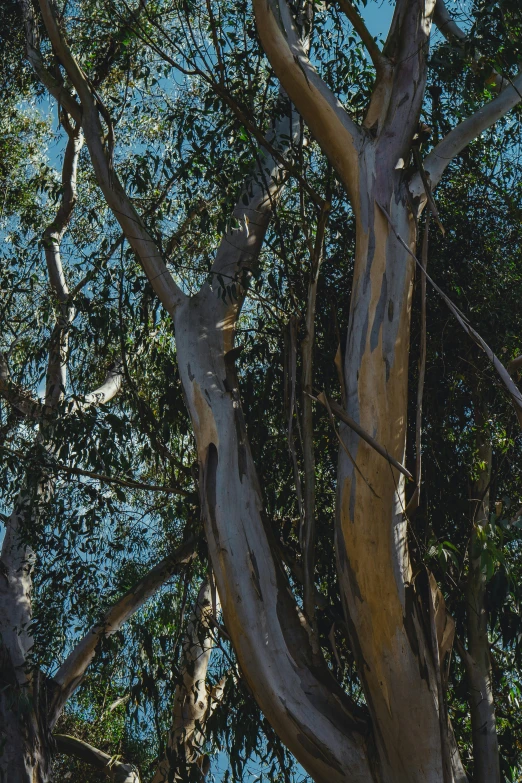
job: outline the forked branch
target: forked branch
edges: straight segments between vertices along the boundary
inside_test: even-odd
[[[172,277],[165,264],[161,252],[148,232],[113,169],[111,149],[112,123],[99,97],[73,56],[60,25],[54,13],[50,0],[41,0],[40,7],[44,23],[52,45],[80,99],[82,112],[82,127],[98,183],[112,212],[119,223],[127,240],[136,253],[144,270],[160,300],[171,316],[185,296]],[[109,148],[107,148],[102,127],[102,117],[108,128]],[[52,95],[58,100],[58,93],[52,85],[45,84]],[[23,6],[26,16],[28,10]]]

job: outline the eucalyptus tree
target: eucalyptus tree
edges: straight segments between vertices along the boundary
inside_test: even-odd
[[[257,44],[249,8],[214,4],[177,8],[166,4],[112,5],[114,32],[100,48],[99,25],[111,26],[95,2],[56,8],[49,0],[21,1],[27,57],[40,83],[61,107],[64,127],[74,140],[83,136],[110,230],[118,225],[117,246],[127,243],[147,277],[149,304],[153,292],[165,310],[158,331],[173,329],[176,364],[169,391],[184,398],[194,437],[200,511],[226,633],[239,665],[240,677],[279,738],[314,780],[401,781],[465,781],[467,777],[459,747],[459,720],[452,726],[447,702],[455,621],[407,526],[421,499],[421,417],[427,329],[421,324],[416,425],[407,429],[412,295],[415,268],[425,283],[429,228],[425,227],[422,260],[416,258],[419,227],[424,210],[443,231],[444,216],[432,193],[469,145],[504,118],[521,101],[522,77],[518,71],[520,14],[515,2],[475,8],[471,33],[463,32],[441,2],[397,0],[384,47],[371,36],[357,7],[347,0],[338,4],[368,53],[342,58],[356,44],[334,10],[254,0],[252,11],[265,59],[256,71],[247,60]],[[209,211],[206,203],[192,204],[174,237],[165,238],[160,199],[143,206],[133,188],[148,168],[136,154],[134,172],[119,157],[118,124],[126,113],[139,113],[127,53],[132,39],[184,87],[203,116],[234,118],[245,144],[242,154],[205,171],[220,184],[220,167],[235,164],[239,198],[226,220],[199,226],[195,254],[183,243],[195,216]],[[501,780],[486,600],[487,573],[479,551],[489,521],[490,447],[481,433],[473,492],[481,497],[473,513],[465,609],[467,646],[460,638],[456,647],[468,676],[474,781]],[[3,727],[14,734],[0,764],[19,764],[19,780],[47,780],[51,748],[49,734],[60,711],[81,680],[103,637],[117,628],[196,548],[186,542],[119,599],[44,684],[50,698],[32,703],[32,735],[10,716],[15,702],[4,692]],[[250,302],[257,296],[266,306],[266,320],[274,319],[271,305],[287,303],[290,313],[285,359],[288,456],[276,446],[276,466],[255,463],[253,453],[263,451],[253,417],[260,403],[254,375],[238,380],[239,333],[257,330]],[[343,202],[344,218],[338,222],[338,255],[349,254],[355,228],[353,277],[345,258],[334,289],[347,314],[346,338],[324,341],[322,348],[339,370],[340,403],[315,389],[323,385],[314,374],[314,342],[330,307],[319,298],[320,273],[336,243],[326,239],[331,212]],[[50,342],[50,380],[43,404],[3,376],[1,393],[11,406],[42,423],[41,446],[62,402],[71,302],[60,275],[51,276],[57,319]],[[19,605],[15,593],[23,567],[25,618],[6,619],[6,627],[24,642],[15,690],[39,680],[29,662],[28,622],[31,554],[25,537],[6,536],[8,578],[3,606]],[[312,399],[323,406],[340,445],[336,474],[335,555],[321,522],[331,513],[325,439],[314,426]],[[521,421],[522,396],[508,371],[452,301],[437,288],[463,336],[486,352]],[[451,44],[450,54],[469,74],[464,88],[443,107],[441,96],[455,77],[456,62],[445,70],[428,59],[434,23]],[[309,278],[304,286],[288,263],[284,205],[292,201],[300,220],[289,240],[306,247]],[[268,517],[286,507],[279,494],[290,465],[293,478],[299,536]],[[217,141],[185,121],[186,108],[168,115],[195,145],[196,166]],[[334,673],[342,664],[333,629],[336,622],[348,628],[342,655],[349,657],[360,694]],[[328,592],[341,599],[328,635],[322,629],[322,568],[328,575]],[[183,165],[190,154],[185,138],[178,138],[179,166],[167,184],[184,196]],[[57,219],[43,235],[47,259],[55,257],[65,224]],[[475,382],[469,382],[467,406],[475,409],[476,431],[483,431],[484,407]],[[408,431],[415,441],[415,476],[405,467]],[[200,254],[208,259],[213,242],[218,247],[207,269],[184,263]],[[67,421],[94,401],[88,397],[70,403]],[[296,446],[297,367],[301,368],[298,433],[302,455]],[[431,108],[436,139],[425,156],[430,131],[424,123]],[[175,774],[175,763],[159,766],[155,779]],[[120,346],[128,384],[132,382],[124,338]],[[47,496],[52,489],[44,471],[37,482]],[[153,364],[141,379],[154,387]],[[339,68],[327,58],[331,40]],[[510,341],[510,359],[520,347],[516,337]],[[373,65],[373,85],[367,88],[368,62]],[[160,437],[150,436],[153,447],[164,450]],[[64,166],[64,205],[70,179]],[[267,358],[251,353],[259,368]],[[102,272],[93,265],[89,280]]]

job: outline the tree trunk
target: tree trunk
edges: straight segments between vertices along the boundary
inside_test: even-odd
[[[46,697],[45,678],[32,668],[28,659],[33,642],[30,630],[32,574],[34,556],[32,550],[25,542],[30,521],[34,520],[33,505],[35,501],[27,491],[19,500],[7,523],[0,564],[0,783],[44,783],[48,781],[50,760],[48,736],[45,723],[42,719],[42,703],[45,711]]]
[[[404,783],[447,783],[464,775],[459,761],[452,772],[451,745],[444,707],[439,702],[440,683],[426,617],[419,604],[407,548],[407,522],[405,516],[404,476],[347,426],[341,434],[357,466],[340,450],[338,476],[337,555],[342,594],[350,630],[350,637],[376,733],[376,743],[389,780]],[[414,251],[416,228],[402,174],[379,161],[379,150],[366,145],[359,173],[360,198],[357,211],[357,247],[345,364],[347,411],[394,459],[404,463],[406,439],[407,384],[413,261],[398,241],[380,206],[386,209],[395,230]]]
[[[316,781],[370,781],[380,779],[367,760],[366,736],[369,727],[357,713],[318,656],[312,656],[308,636],[297,610],[282,568],[273,555],[270,542],[273,535],[264,516],[261,493],[249,447],[231,353],[233,334],[225,305],[208,286],[177,310],[175,321],[177,357],[185,395],[195,431],[201,474],[201,490],[206,534],[227,629],[231,637],[243,673],[260,707],[281,738]]]
[[[482,565],[483,540],[481,536],[488,526],[490,509],[489,488],[491,478],[492,458],[491,441],[484,429],[486,417],[477,403],[474,408],[476,412],[478,476],[473,484],[472,505],[473,511],[472,530],[469,548],[469,567],[466,591],[468,650],[462,652],[468,678],[473,743],[474,773],[473,779],[478,783],[500,783],[499,755],[492,676],[492,670],[488,634],[488,617],[486,607],[486,590],[487,578]]]

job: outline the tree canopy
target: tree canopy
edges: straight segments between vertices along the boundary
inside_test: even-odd
[[[5,780],[80,781],[242,780],[254,775],[287,782],[302,778],[362,781],[518,781],[522,774],[521,461],[522,281],[521,16],[519,0],[471,0],[460,6],[396,0],[389,34],[374,39],[364,21],[373,3],[184,1],[4,0],[0,22],[0,489],[4,540],[0,570],[0,766]],[[421,772],[398,727],[427,681],[433,717],[416,701],[408,720],[420,726],[433,758]],[[282,686],[291,675],[303,685],[293,704]]]

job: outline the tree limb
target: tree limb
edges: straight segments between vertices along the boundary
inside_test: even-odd
[[[386,68],[387,60],[382,53],[373,37],[368,30],[364,21],[356,7],[350,0],[337,0],[337,3],[349,20],[366,48],[376,70],[379,75]]]
[[[212,707],[212,697],[216,702],[222,695],[222,687],[220,693],[212,693],[207,683],[207,672],[214,641],[212,632],[214,613],[210,580],[206,577],[201,585],[188,625],[183,645],[183,660],[179,683],[176,688],[166,754],[156,771],[151,783],[166,783],[170,780],[191,779],[188,767],[204,761],[199,749],[204,743],[204,726]]]
[[[427,156],[424,161],[423,167],[429,177],[432,190],[436,187],[449,163],[470,143],[484,131],[495,123],[522,100],[522,72],[519,72],[518,76],[495,98],[450,131],[446,136]],[[423,205],[425,199],[423,183],[418,171],[413,177],[410,183],[410,190],[413,196]]]
[[[462,44],[467,40],[468,36],[453,19],[447,9],[443,0],[437,0],[433,19],[435,24],[445,38],[450,42]],[[493,71],[488,75],[487,82],[494,84],[497,88],[501,89],[507,85],[509,81],[499,73]],[[471,63],[471,67],[476,72],[479,68],[481,63],[482,57],[479,52],[475,52],[474,56]]]
[[[134,613],[169,579],[176,573],[181,566],[190,562],[195,556],[196,539],[191,537],[174,552],[166,557],[139,580],[134,587],[105,612],[101,620],[95,624],[71,652],[52,679],[55,691],[52,697],[49,712],[49,726],[53,727],[67,701],[80,683],[102,640],[115,633],[123,624]]]
[[[27,57],[37,76],[41,82],[57,101],[77,123],[81,123],[82,117],[82,109],[80,105],[63,83],[54,77],[45,66],[39,47],[39,35],[31,0],[19,0],[24,20]]]
[[[363,138],[361,132],[336,97],[320,77],[309,61],[301,42],[289,8],[285,0],[254,0],[253,4],[257,27],[263,47],[280,82],[329,159],[345,186],[352,201],[357,200],[356,184],[359,152]]]
[[[412,481],[414,480],[412,474],[400,463],[396,460],[373,438],[333,400],[329,398],[322,392],[318,396],[313,398],[321,404],[327,409],[329,407],[334,415],[350,427],[378,453],[407,478]]]
[[[97,749],[88,743],[82,740],[71,736],[60,734],[54,734],[53,737],[56,745],[56,749],[58,753],[75,757],[87,763],[103,773],[105,776],[116,783],[140,783],[140,777],[138,771],[131,765],[120,762],[116,757],[112,757],[104,752]]]
[[[112,168],[111,155],[111,121],[99,98],[73,56],[58,23],[49,0],[40,0],[40,7],[44,23],[52,45],[78,94],[82,108],[82,127],[97,180],[109,206],[120,225],[127,240],[136,253],[147,276],[160,300],[171,316],[185,296],[174,280],[166,266],[159,249],[151,237]],[[109,130],[109,150],[105,148],[100,115],[104,118]]]
[[[69,302],[69,293],[63,269],[60,252],[60,243],[69,224],[77,198],[76,181],[78,157],[83,144],[83,139],[80,126],[72,128],[66,113],[62,112],[62,121],[69,138],[65,151],[62,172],[62,196],[59,208],[54,219],[44,232],[42,242],[45,254],[50,285],[57,302],[58,311],[55,325],[50,336],[46,384],[45,403],[51,410],[56,407],[65,391],[68,353],[68,336],[70,327],[76,312]]]

